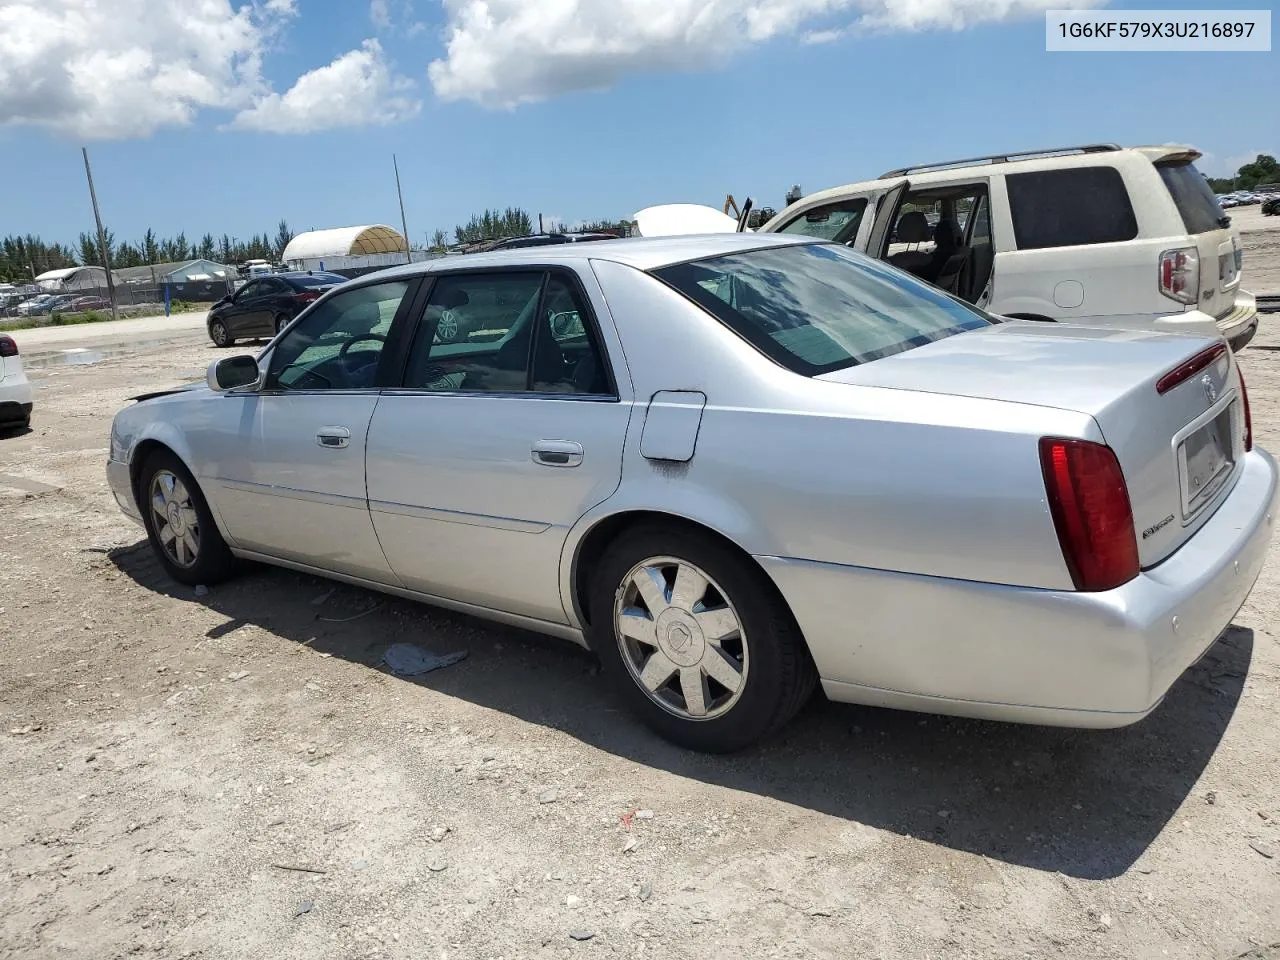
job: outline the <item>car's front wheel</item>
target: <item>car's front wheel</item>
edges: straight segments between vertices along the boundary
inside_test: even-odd
[[[604,668],[629,706],[659,734],[682,746],[714,753],[738,750],[778,730],[798,712],[814,690],[817,674],[796,622],[773,584],[746,558],[709,537],[677,528],[657,528],[627,532],[607,550],[597,569],[590,597],[591,640]]]
[[[274,330],[276,335],[279,335],[290,322],[290,318],[284,314],[277,314],[274,319]]]
[[[234,342],[224,321],[216,319],[209,323],[209,334],[212,341],[218,348],[224,348],[232,346]]]
[[[140,473],[138,490],[141,510],[150,543],[158,558],[171,577],[185,585],[214,584],[226,580],[234,573],[236,561],[214,522],[209,506],[193,477],[177,456],[166,450],[158,450],[147,458]]]

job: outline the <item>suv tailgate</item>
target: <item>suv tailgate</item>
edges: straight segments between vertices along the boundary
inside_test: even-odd
[[[1197,250],[1199,261],[1199,285],[1197,309],[1219,320],[1226,319],[1235,308],[1236,295],[1239,288],[1242,254],[1238,237],[1231,228],[1230,217],[1224,213],[1204,178],[1189,159],[1180,157],[1155,163],[1156,168]]]

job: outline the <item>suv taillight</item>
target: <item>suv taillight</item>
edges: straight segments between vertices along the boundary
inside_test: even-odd
[[[1199,255],[1196,247],[1188,247],[1162,252],[1159,264],[1159,284],[1160,292],[1167,297],[1184,304],[1194,304],[1198,301],[1200,282]]]
[[[1243,411],[1244,427],[1244,452],[1252,451],[1252,431],[1251,414],[1247,390],[1243,373],[1237,366]]]
[[[1106,445],[1077,439],[1041,438],[1040,457],[1049,506],[1065,561],[1077,591],[1108,591],[1136,577],[1139,571],[1139,557],[1131,506],[1124,477],[1114,451]]]
[[[10,337],[6,335],[0,335],[0,358],[19,356],[19,350],[15,341]]]

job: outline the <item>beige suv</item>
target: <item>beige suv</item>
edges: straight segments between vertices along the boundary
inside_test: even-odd
[[[1194,163],[1201,153],[1190,147],[1174,145],[1122,148],[1110,143],[920,165],[891,170],[875,180],[837,187],[802,197],[760,227],[761,232],[801,233],[843,243],[891,263],[993,313],[1015,318],[1128,328],[1222,334],[1238,350],[1256,333],[1258,318],[1255,297],[1239,289],[1242,253],[1238,234]]]

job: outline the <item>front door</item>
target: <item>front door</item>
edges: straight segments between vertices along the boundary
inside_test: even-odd
[[[334,572],[386,583],[396,583],[379,545],[367,507],[365,479],[365,439],[378,401],[383,343],[413,283],[398,281],[356,287],[321,304],[286,334],[266,358],[268,374],[262,391],[211,397],[213,442],[201,445],[217,452],[208,469],[213,475],[213,497],[228,534],[236,547]]]
[[[405,586],[424,593],[551,622],[568,622],[558,587],[561,552],[571,525],[617,489],[621,474],[621,454],[631,406],[619,396],[595,316],[607,320],[602,299],[587,296],[595,278],[570,271],[537,269],[496,273],[467,272],[440,276],[433,287],[409,357],[402,389],[384,393],[373,416],[368,443],[368,491],[374,526],[393,571]],[[444,343],[435,332],[444,311],[468,316],[467,335]]]
[[[271,281],[264,279],[256,279],[249,282],[234,295],[230,308],[222,314],[232,338],[249,338],[261,335],[265,322],[264,318],[270,293]]]

